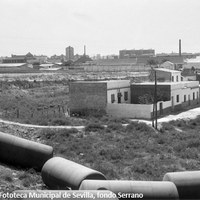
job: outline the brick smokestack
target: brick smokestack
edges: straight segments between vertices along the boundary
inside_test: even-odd
[[[181,39],[179,39],[179,56],[181,56]]]
[[[86,55],[86,45],[84,45],[84,55]]]

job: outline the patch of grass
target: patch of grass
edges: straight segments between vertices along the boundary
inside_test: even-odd
[[[167,131],[173,131],[174,130],[174,126],[171,124],[165,122],[161,124],[163,125],[162,126],[160,130],[161,133],[165,133]]]
[[[87,132],[92,132],[90,131],[94,132],[106,129],[104,127],[104,126],[99,123],[90,123],[92,124],[88,124],[85,128],[86,133]]]
[[[148,126],[146,123],[140,122],[131,122],[128,126],[127,124],[126,131],[128,132],[132,132],[136,131],[145,132],[151,133],[153,131],[152,127]]]
[[[34,169],[30,169],[26,171],[25,171],[20,174],[18,178],[22,181],[22,185],[25,187],[30,188],[30,186],[34,186],[35,185],[39,182],[41,183],[42,182],[40,173],[35,171]]]
[[[13,180],[13,178],[11,174],[6,174],[2,176],[1,175],[1,179],[2,179],[8,182],[12,182]]]
[[[71,125],[70,121],[66,120],[68,119],[57,118],[55,119],[53,119],[51,123],[53,125]]]
[[[109,131],[111,132],[111,131],[119,131],[123,129],[123,127],[121,123],[109,123],[106,129],[109,129]],[[107,131],[108,131],[108,130]]]

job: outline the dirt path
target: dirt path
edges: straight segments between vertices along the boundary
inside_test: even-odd
[[[176,115],[169,115],[165,117],[158,119],[158,123],[168,122],[173,120],[184,119],[193,119],[200,115],[200,106],[199,108],[195,108],[181,113]],[[44,126],[38,125],[24,124],[16,122],[9,121],[0,119],[0,123],[4,124],[21,126],[31,128],[44,128],[49,129],[47,128],[56,129],[69,129],[73,128],[80,129],[80,130],[84,128],[84,126]],[[131,121],[135,121],[144,122],[148,124],[151,124],[151,120],[142,120],[134,119]]]
[[[178,114],[170,115],[166,116],[162,118],[158,119],[158,123],[168,122],[171,121],[181,119],[194,119],[198,116],[200,115],[200,107],[192,109],[191,109],[187,111],[182,112]],[[144,122],[148,124],[150,124],[153,122],[149,120],[134,120],[132,121],[137,121]]]
[[[64,129],[62,128],[67,129],[75,128],[78,129],[82,129],[85,127],[83,126],[43,126],[39,125],[25,124],[20,123],[16,122],[9,121],[0,119],[0,123],[7,124],[15,125],[20,126],[31,128],[44,128],[49,129],[47,128],[56,129]]]

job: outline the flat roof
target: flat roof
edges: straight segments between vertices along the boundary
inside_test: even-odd
[[[174,73],[181,73],[181,71],[168,69],[164,68],[154,68],[154,70],[159,71],[169,72]]]
[[[77,80],[79,81],[75,81],[72,83],[105,83],[118,82],[130,82],[130,80],[100,80],[95,81],[91,80],[93,81],[86,80],[88,81],[79,80],[81,81]]]
[[[17,67],[25,65],[27,63],[0,63],[0,67]]]
[[[181,84],[192,83],[196,83],[200,81],[182,81],[180,82],[157,82],[157,85],[176,85]],[[131,83],[131,85],[155,85],[155,82],[144,82],[142,83]]]

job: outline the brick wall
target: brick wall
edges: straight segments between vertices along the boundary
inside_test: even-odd
[[[90,110],[101,110],[105,111],[106,110],[107,98],[107,83],[101,83],[103,82],[97,83],[93,83],[95,82],[90,83],[86,82],[71,82],[69,88],[70,100],[69,104],[70,110],[71,113],[79,111]]]

